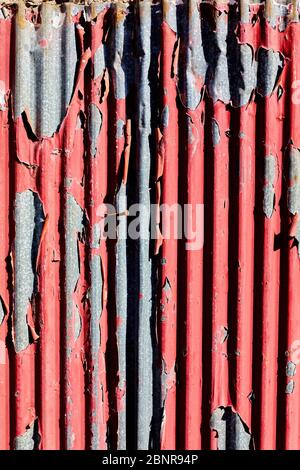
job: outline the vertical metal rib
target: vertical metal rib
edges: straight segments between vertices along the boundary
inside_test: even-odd
[[[125,213],[127,208],[126,185],[122,182],[116,197],[116,207],[117,213],[124,215],[119,217],[118,232],[118,238],[116,246],[116,299],[117,321],[117,336],[118,346],[119,368],[119,382],[118,386],[122,399],[122,403],[121,407],[118,411],[118,449],[126,450],[126,341],[127,319],[127,273],[126,242],[127,220]]]
[[[127,221],[126,213],[127,207],[126,180],[123,176],[119,186],[121,155],[125,160],[125,147],[126,143],[125,139],[126,103],[126,82],[128,69],[124,55],[128,46],[126,43],[125,24],[127,13],[123,6],[115,5],[113,48],[112,70],[114,90],[115,110],[115,117],[116,121],[114,127],[115,131],[114,142],[115,140],[116,169],[116,188],[118,188],[115,199],[117,213],[121,214],[118,219],[117,239],[115,249],[115,280],[116,312],[117,318],[116,327],[116,331],[118,351],[118,375],[119,379],[117,389],[118,413],[118,440],[117,445],[118,449],[126,449],[126,342],[127,320],[127,270],[126,243]],[[125,167],[126,162],[122,161]]]
[[[91,450],[99,450],[99,424],[97,418],[99,415],[99,408],[102,402],[102,398],[101,395],[102,391],[99,386],[99,353],[101,341],[100,319],[102,310],[102,297],[103,281],[102,274],[101,257],[98,255],[92,255],[90,261],[91,282],[90,295],[91,315],[89,336],[90,334],[90,353],[92,362],[91,379],[91,394],[93,402],[93,408],[89,413],[94,413],[96,419],[92,419],[91,426]]]
[[[24,350],[29,344],[29,333],[27,316],[29,305],[34,294],[35,280],[36,276],[35,267],[39,243],[44,217],[41,203],[37,195],[29,190],[16,194],[15,209],[15,259],[14,263],[15,271],[15,294],[14,317],[14,336],[16,353]]]
[[[140,205],[140,237],[138,241],[139,247],[139,293],[138,316],[138,374],[137,407],[137,449],[148,449],[149,444],[151,421],[153,412],[152,405],[152,348],[150,323],[151,313],[151,262],[149,252],[150,195],[149,191],[150,175],[150,163],[151,157],[149,145],[149,138],[151,131],[150,85],[148,78],[151,54],[150,50],[151,44],[151,1],[138,1],[138,16],[139,24],[137,78],[139,84],[138,93],[137,116],[137,134],[138,146],[137,150],[138,168],[138,201]]]

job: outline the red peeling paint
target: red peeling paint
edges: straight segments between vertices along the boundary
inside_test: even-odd
[[[159,144],[157,176],[157,180],[160,179],[161,189],[160,203],[170,205],[176,204],[178,200],[178,140],[177,133],[178,111],[172,104],[176,99],[177,92],[175,80],[172,76],[172,58],[176,36],[164,20],[161,27],[162,50],[161,55],[161,112],[168,112],[168,123],[162,123]],[[164,321],[159,322],[160,328],[161,359],[162,374],[167,374],[167,377],[173,373],[175,367],[177,351],[177,330],[176,326],[177,320],[177,242],[173,227],[170,239],[161,239],[161,255],[167,262],[161,265],[160,274],[161,278],[160,293],[160,314]],[[162,398],[164,402],[164,415],[161,433],[161,449],[175,448],[176,444],[176,387],[173,383],[166,386],[166,390],[162,390]],[[165,279],[169,280],[171,293],[164,288]],[[172,179],[168,177],[172,174]]]

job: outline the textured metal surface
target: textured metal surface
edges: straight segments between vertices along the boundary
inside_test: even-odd
[[[300,425],[299,353],[300,345],[300,247],[300,149],[300,35],[298,2],[201,1],[197,0],[54,2],[1,2],[0,13],[0,449],[300,449]],[[191,241],[195,218],[188,219],[183,238],[164,235],[163,218],[177,205],[203,209],[205,222],[196,228],[205,241],[193,249]],[[127,232],[139,210],[139,237],[129,237]],[[104,237],[103,225],[110,225],[110,236]]]

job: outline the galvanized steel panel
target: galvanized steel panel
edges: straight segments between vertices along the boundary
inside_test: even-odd
[[[104,1],[81,2],[1,2],[0,23],[0,449],[300,449],[300,395],[298,371],[300,339],[299,292],[300,139],[299,134],[300,35],[298,2],[278,2],[174,0]],[[198,208],[200,220],[184,212],[183,237],[164,234],[164,216],[175,206]],[[134,210],[139,210],[139,237],[127,235],[136,222]],[[196,246],[191,236],[196,227]],[[111,230],[105,238],[103,226]]]

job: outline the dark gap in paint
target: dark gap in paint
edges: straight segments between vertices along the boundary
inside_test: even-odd
[[[23,125],[27,135],[28,139],[32,141],[33,142],[37,142],[38,140],[37,136],[34,133],[31,126],[26,113],[24,110],[21,114]]]
[[[212,359],[211,355],[212,343],[212,314],[212,294],[211,290],[212,282],[212,264],[213,234],[213,194],[214,168],[212,130],[212,120],[213,112],[211,99],[205,93],[205,112],[204,135],[204,234],[203,257],[203,286],[207,286],[207,291],[202,300],[203,304],[203,317],[202,336],[203,340],[202,351],[203,382],[202,387],[202,423],[201,427],[202,445],[203,449],[210,449],[210,428],[209,424],[211,411],[210,409],[211,397],[211,385],[212,375],[211,371]]]
[[[32,450],[38,450],[41,441],[41,437],[42,437],[39,431],[39,421],[37,417],[34,421],[33,426],[33,434],[32,438],[34,442],[34,449]]]
[[[228,245],[228,328],[230,332],[228,339],[228,354],[229,394],[234,403],[236,400],[236,388],[235,384],[236,380],[237,344],[236,345],[237,330],[236,313],[238,290],[238,272],[239,268],[238,249],[239,206],[238,202],[239,198],[239,156],[241,149],[241,145],[239,137],[240,127],[240,121],[241,113],[240,108],[235,108],[231,107],[230,120],[230,124],[231,134],[229,138],[229,192],[228,233],[228,239],[230,242]]]
[[[182,406],[186,401],[185,377],[186,375],[186,361],[185,357],[186,345],[186,293],[187,273],[186,262],[185,239],[178,240],[177,281],[177,291],[178,295],[177,300],[177,356],[176,413],[176,449],[185,449],[185,435],[186,429],[184,412],[182,414]],[[186,155],[187,148],[186,145],[188,134],[186,119],[186,111],[182,104],[178,89],[177,91],[176,104],[178,111],[178,155]],[[179,62],[180,54],[182,54],[182,43],[187,25],[186,17],[187,13],[187,6],[178,4],[176,8],[177,31],[179,48],[178,55],[178,64]],[[179,158],[178,179],[178,203],[181,208],[186,201],[186,188],[187,166],[186,158]],[[178,69],[178,78],[180,81],[180,69]]]
[[[151,59],[148,77],[150,88],[151,126],[151,134],[149,137],[149,143],[151,159],[150,178],[150,201],[153,205],[156,201],[156,186],[155,182],[157,149],[156,134],[156,130],[160,122],[160,109],[159,105],[160,101],[159,61],[160,45],[160,29],[162,17],[161,5],[153,5],[151,9]],[[152,404],[153,408],[153,414],[151,424],[149,448],[151,449],[158,450],[160,446],[161,408],[161,386],[160,371],[161,369],[159,351],[157,340],[157,298],[158,278],[159,256],[153,256],[155,240],[150,240],[149,247],[149,256],[152,260],[151,271],[151,288],[152,308],[151,312],[150,325],[152,349],[153,398]]]
[[[87,449],[92,449],[93,436],[91,423],[93,419],[92,414],[92,404],[93,400],[92,393],[92,385],[93,359],[91,351],[91,344],[89,332],[91,327],[91,306],[88,301],[87,312],[86,327],[84,344],[85,348],[85,354],[88,366],[85,368],[84,381],[85,397],[86,395],[85,406],[85,444]],[[89,115],[89,108],[91,101],[91,88],[92,64],[90,60],[86,66],[84,72],[84,94],[78,89],[78,98],[84,101],[84,114],[82,109],[78,115],[82,114],[84,118]],[[91,208],[92,189],[91,184],[92,179],[91,174],[91,161],[94,157],[87,150],[84,160],[84,174],[85,176],[84,195],[85,206],[88,212]],[[85,258],[84,262],[85,276],[88,288],[92,285],[90,261],[92,256],[90,240],[92,240],[93,234],[92,232],[93,228],[90,220],[86,223],[87,229],[87,242],[85,246]],[[89,22],[86,26],[84,37],[85,44],[92,44],[92,26]],[[83,127],[83,135],[84,149],[90,149],[90,139],[87,125]],[[102,406],[101,399],[101,395],[99,392],[99,398],[98,409]],[[89,217],[89,212],[86,216]],[[97,360],[99,360],[97,355]]]
[[[282,163],[283,170],[281,174],[281,179],[282,187],[280,201],[279,200],[281,226],[280,231],[282,241],[282,245],[280,255],[280,278],[279,301],[279,318],[278,341],[278,365],[277,398],[277,423],[276,421],[277,430],[282,431],[276,433],[276,449],[286,449],[286,407],[289,397],[286,393],[286,365],[287,361],[286,352],[290,345],[287,344],[288,335],[287,326],[287,310],[289,303],[289,274],[290,240],[289,236],[290,220],[290,215],[287,206],[288,190],[286,177],[289,163],[289,155],[284,150],[289,143],[291,138],[290,130],[291,122],[291,87],[294,77],[290,66],[287,73],[286,88],[284,107],[285,118],[283,122],[282,136],[283,140],[282,151],[283,162]]]
[[[108,448],[112,450],[117,450],[118,434],[118,423],[117,400],[116,393],[119,381],[118,372],[118,348],[116,332],[117,331],[116,310],[116,301],[115,297],[116,287],[116,281],[115,277],[116,267],[116,240],[107,238],[106,244],[108,257],[107,270],[108,283],[107,302],[108,336],[105,358],[106,360],[106,367],[110,372],[107,376],[108,397],[109,403],[108,436]],[[110,73],[110,89],[107,99],[108,107],[111,111],[108,115],[108,137],[107,158],[110,163],[107,168],[107,193],[103,202],[115,205],[115,195],[117,184],[117,166],[115,140],[115,128],[116,124],[115,120],[117,103],[112,79]],[[115,53],[115,48],[113,38],[113,34],[110,33],[108,46],[113,57]]]

